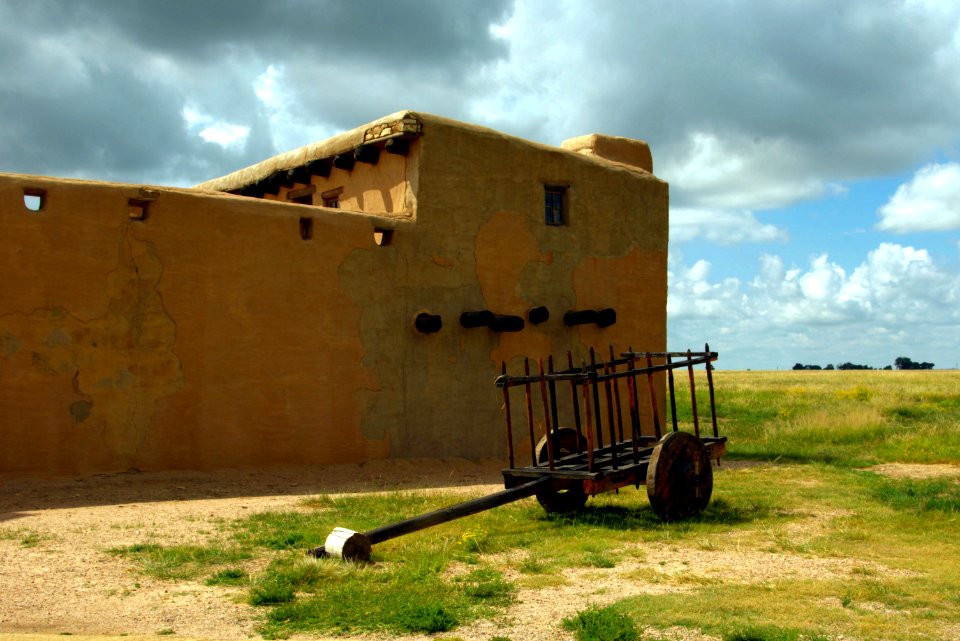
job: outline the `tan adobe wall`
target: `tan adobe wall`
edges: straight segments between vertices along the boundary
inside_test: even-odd
[[[0,254],[0,270],[5,276],[0,315],[0,472],[79,474],[129,469],[212,468],[243,465],[359,461],[388,456],[390,443],[361,437],[357,390],[377,387],[374,372],[361,363],[364,353],[356,331],[362,312],[344,289],[339,269],[350,252],[375,252],[372,227],[390,222],[329,210],[165,189],[153,189],[144,222],[128,218],[128,199],[141,197],[140,187],[3,176],[0,180],[0,217],[7,239]],[[23,185],[47,191],[43,211],[33,213],[23,207]],[[313,240],[300,239],[300,216],[313,218]]]
[[[194,191],[0,174],[0,221],[7,237],[0,250],[0,273],[5,274],[0,310],[0,474],[84,474],[132,469],[205,469],[266,464],[356,462],[389,456],[503,456],[502,416],[493,382],[503,359],[515,369],[521,355],[586,354],[587,347],[665,349],[667,185],[644,172],[433,117],[424,117],[424,131],[405,156],[384,156],[379,163],[326,179],[343,182],[346,204],[384,211],[381,216]],[[549,307],[551,319],[511,334],[459,327],[460,312],[484,309],[521,316],[538,304]],[[610,328],[564,326],[561,315],[569,309],[615,307],[619,321]],[[544,184],[567,186],[569,221],[558,227],[544,225]],[[415,332],[412,319],[425,310],[442,316],[443,328],[433,335]],[[42,211],[32,213],[24,206],[24,189],[45,193]],[[373,229],[396,229],[388,245],[376,245]],[[130,218],[130,199],[146,204],[144,220]],[[301,219],[313,220],[310,239],[301,239]]]
[[[523,356],[572,355],[579,363],[591,345],[606,354],[609,346],[657,351],[666,349],[666,270],[668,227],[668,185],[645,172],[519,140],[490,130],[426,116],[421,144],[416,236],[398,235],[387,252],[351,255],[341,270],[356,292],[366,281],[388,282],[391,274],[404,273],[408,285],[402,293],[383,286],[371,299],[377,312],[366,315],[360,330],[366,359],[378,372],[379,388],[363,394],[363,432],[372,439],[387,436],[395,450],[405,456],[503,456],[503,416],[493,381],[503,360],[517,373]],[[540,325],[527,324],[522,332],[497,334],[485,328],[461,329],[457,320],[463,311],[484,310],[525,317],[530,307],[548,306],[551,319]],[[544,221],[544,185],[568,185],[569,223],[562,227],[547,226]],[[397,318],[411,318],[423,310],[443,317],[443,330],[426,336],[400,336],[390,328]],[[603,330],[594,325],[567,327],[561,318],[566,310],[616,308],[618,323]],[[529,448],[517,434],[518,449]],[[652,426],[649,412],[643,425]]]

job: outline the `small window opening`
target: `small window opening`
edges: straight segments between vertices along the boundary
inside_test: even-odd
[[[321,197],[324,207],[335,208],[339,208],[339,199],[343,191],[343,186],[337,188],[325,191],[321,193]]]
[[[300,236],[302,240],[308,240],[312,239],[313,233],[313,219],[309,218],[300,218],[299,222],[299,226]]]
[[[147,219],[148,201],[135,199],[130,199],[128,202],[128,217],[132,220],[143,221]]]
[[[545,223],[548,225],[560,226],[565,224],[566,220],[566,188],[559,186],[545,186]]]
[[[23,197],[24,205],[27,210],[34,212],[39,212],[44,208],[45,202],[45,190],[25,189]]]
[[[393,230],[389,229],[374,228],[374,240],[377,246],[388,246],[392,243]]]

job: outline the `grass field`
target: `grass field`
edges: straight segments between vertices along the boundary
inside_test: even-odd
[[[582,607],[555,622],[557,638],[614,639],[681,638],[683,630],[729,641],[960,639],[960,476],[896,478],[865,469],[878,464],[960,464],[960,372],[838,371],[716,372],[718,413],[721,432],[729,436],[729,457],[758,463],[720,468],[715,477],[713,502],[698,519],[664,525],[652,514],[642,488],[592,498],[583,512],[571,517],[548,516],[530,499],[376,546],[372,565],[305,558],[303,549],[319,543],[336,524],[362,530],[450,504],[450,496],[421,493],[310,498],[303,511],[263,514],[227,524],[206,546],[138,546],[111,551],[134,560],[143,571],[175,581],[200,581],[234,590],[262,610],[261,633],[270,638],[295,634],[434,633],[451,640],[481,617],[508,621],[522,595],[538,591],[545,595],[579,581]]]

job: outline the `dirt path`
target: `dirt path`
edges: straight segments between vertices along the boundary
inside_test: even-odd
[[[299,509],[301,498],[321,494],[431,488],[453,493],[489,493],[502,488],[499,461],[475,463],[463,460],[384,461],[362,465],[234,471],[202,474],[185,472],[120,474],[80,479],[34,480],[0,480],[0,636],[34,633],[89,635],[172,635],[176,638],[237,640],[255,637],[257,611],[241,601],[240,593],[192,582],[160,581],[137,573],[128,560],[104,553],[107,548],[143,543],[204,543],[220,523],[262,511]],[[470,641],[486,641],[496,634],[529,641],[569,638],[558,623],[587,603],[605,604],[636,593],[681,589],[668,584],[637,581],[638,572],[656,559],[656,572],[690,572],[748,582],[768,580],[772,571],[776,576],[846,576],[850,564],[843,559],[819,559],[761,552],[740,553],[679,550],[663,544],[653,551],[648,544],[646,552],[609,570],[573,569],[563,572],[568,581],[557,587],[520,591],[517,602],[502,622],[482,621],[456,630],[455,636]],[[678,629],[667,637],[686,640],[710,638]]]
[[[135,572],[129,561],[103,553],[108,548],[149,542],[168,544],[206,542],[219,521],[241,518],[262,511],[299,509],[298,504],[304,496],[413,488],[450,488],[454,491],[495,491],[502,488],[499,462],[475,463],[462,460],[435,460],[427,461],[394,461],[355,465],[198,473],[181,472],[107,475],[81,479],[9,480],[0,483],[0,633],[33,632],[84,634],[169,634],[214,639],[245,639],[255,635],[255,609],[224,595],[224,590],[190,582],[159,581]]]

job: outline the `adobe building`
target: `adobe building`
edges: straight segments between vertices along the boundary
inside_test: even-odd
[[[503,457],[505,449],[499,393],[493,384],[503,361],[515,373],[525,357],[572,354],[578,364],[591,348],[665,350],[669,188],[652,174],[652,158],[644,142],[596,135],[578,137],[554,148],[431,115],[405,111],[190,189],[0,174],[0,274],[0,474],[86,474],[119,471],[357,462],[390,457]]]

